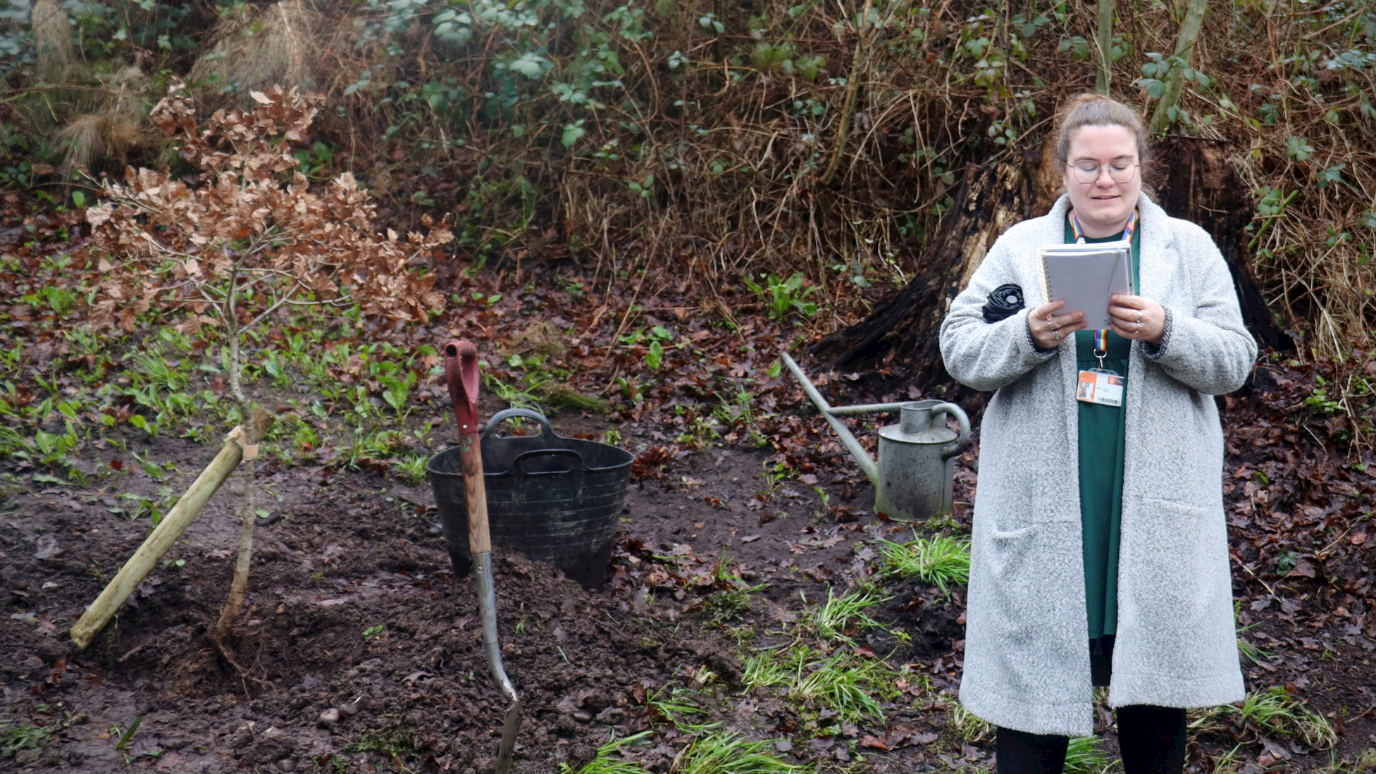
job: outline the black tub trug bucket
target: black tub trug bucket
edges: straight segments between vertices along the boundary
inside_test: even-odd
[[[593,441],[558,437],[543,414],[525,409],[509,409],[496,413],[489,421],[480,442],[492,545],[497,549],[517,551],[534,560],[552,563],[587,589],[601,584],[606,578],[614,535],[627,492],[633,456],[623,449]],[[446,544],[456,576],[468,574],[472,563],[468,544],[467,511],[458,445],[430,458],[427,468],[446,539]],[[536,420],[543,427],[540,436],[499,437],[494,433],[502,421],[517,417]]]

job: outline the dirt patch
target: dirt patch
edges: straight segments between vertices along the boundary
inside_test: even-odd
[[[485,664],[472,579],[453,579],[428,487],[411,487],[372,473],[266,466],[259,478],[270,518],[259,528],[248,610],[226,656],[205,640],[229,585],[241,484],[230,480],[88,652],[74,654],[62,635],[148,532],[149,520],[122,493],[157,499],[161,486],[180,491],[214,451],[172,438],[138,450],[149,463],[176,462],[177,475],[160,482],[139,465],[93,489],[36,486],[0,504],[0,732],[15,754],[0,758],[0,770],[317,771],[483,771],[492,761],[505,706]],[[587,592],[551,568],[511,554],[496,557],[496,583],[504,661],[526,704],[515,770],[548,773],[589,760],[606,740],[653,728],[655,745],[635,751],[646,771],[664,771],[688,742],[649,705],[658,692],[694,686],[706,712],[698,718],[766,740],[784,760],[844,768],[862,758],[873,773],[993,767],[990,736],[969,743],[952,723],[947,700],[957,690],[963,655],[964,589],[946,595],[916,582],[885,581],[886,602],[868,612],[882,627],[852,632],[855,649],[905,671],[898,694],[883,702],[884,724],[842,725],[771,690],[742,690],[743,660],[760,649],[788,647],[798,616],[876,569],[876,541],[910,539],[910,526],[876,520],[869,491],[846,466],[777,479],[765,451],[709,448],[643,467],[646,477],[631,484],[613,578],[604,587]],[[1342,729],[1335,755],[1350,758],[1372,745],[1371,642],[1358,627],[1315,627],[1305,613],[1321,600],[1282,596],[1269,603],[1240,591],[1250,641],[1276,655],[1261,666],[1246,665],[1250,690],[1284,684]],[[1289,754],[1290,771],[1320,769],[1328,757],[1241,728],[1196,738],[1190,756],[1200,765],[1243,740],[1248,760],[1270,749]],[[736,617],[721,617],[709,603],[719,569],[760,588]],[[957,467],[955,532],[967,531],[978,453],[972,449]],[[605,431],[601,418],[569,415],[553,423],[564,436]],[[636,448],[665,441],[652,427],[621,427]],[[1111,714],[1100,715],[1106,750],[1117,755]]]
[[[0,767],[56,763],[87,770],[112,770],[128,763],[171,771],[290,770],[340,764],[362,767],[369,757],[415,761],[454,771],[481,770],[491,761],[505,706],[487,671],[472,578],[455,581],[432,512],[412,505],[429,497],[370,475],[353,475],[326,485],[308,470],[272,477],[284,517],[258,530],[249,609],[230,646],[236,668],[205,639],[229,584],[234,486],[227,487],[104,633],[86,653],[73,654],[61,635],[143,536],[148,521],[128,522],[102,504],[51,490],[17,498],[0,522],[7,614],[0,622],[0,684],[9,720],[22,727],[50,730],[76,717],[79,721],[6,761]],[[516,770],[545,772],[588,760],[614,729],[625,734],[643,714],[644,691],[699,666],[727,672],[735,663],[735,644],[716,631],[678,631],[677,609],[656,610],[610,593],[589,594],[552,568],[508,554],[494,563],[505,665],[526,703]],[[120,746],[124,732],[138,720],[137,730]]]

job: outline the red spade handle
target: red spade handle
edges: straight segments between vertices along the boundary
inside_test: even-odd
[[[443,347],[445,377],[459,429],[461,435],[476,435],[479,431],[477,412],[477,406],[480,380],[479,376],[477,347],[471,342],[466,340],[452,340]]]

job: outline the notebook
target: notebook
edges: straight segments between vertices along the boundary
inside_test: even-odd
[[[1108,329],[1113,321],[1108,313],[1109,299],[1113,294],[1134,294],[1131,271],[1131,247],[1128,241],[1117,241],[1088,244],[1063,244],[1044,247],[1037,252],[1041,265],[1044,303],[1056,300],[1065,300],[1065,305],[1054,313],[1059,316],[1079,311],[1085,313],[1085,321],[1089,329]]]

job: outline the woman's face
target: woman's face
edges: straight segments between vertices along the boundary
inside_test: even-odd
[[[1131,130],[1119,125],[1083,126],[1072,135],[1068,162],[1063,171],[1063,182],[1073,207],[1087,236],[1096,237],[1110,236],[1123,229],[1129,216],[1137,206],[1141,188],[1141,178],[1136,140]],[[1088,173],[1076,167],[1087,168],[1098,165],[1098,170]]]

